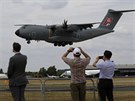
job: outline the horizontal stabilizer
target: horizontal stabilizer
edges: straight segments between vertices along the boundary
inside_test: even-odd
[[[135,11],[135,10],[123,10],[117,11],[110,9],[109,12],[112,13],[120,13],[131,12]]]

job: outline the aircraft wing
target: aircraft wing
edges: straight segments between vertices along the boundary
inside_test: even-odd
[[[91,23],[79,24],[67,24],[67,22],[65,19],[64,22],[62,25],[51,25],[47,27],[50,28],[52,32],[54,32],[58,31],[58,33],[67,32],[71,33],[72,32],[79,30],[90,28],[92,28],[94,24],[100,24],[100,22]]]
[[[83,29],[92,28],[94,24],[100,24],[100,22],[94,22],[96,23],[92,23],[80,24],[71,24],[77,26],[81,29]]]

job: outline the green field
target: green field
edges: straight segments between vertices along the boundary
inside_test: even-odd
[[[40,91],[26,91],[25,94],[26,101],[71,101],[70,91],[64,92],[47,92],[43,93]],[[115,101],[135,101],[135,91],[114,91],[114,97]],[[64,88],[69,87],[70,81],[71,80],[47,80],[45,83],[46,90],[48,88],[53,88],[51,87],[58,88],[56,87],[61,88],[61,87]],[[135,86],[135,79],[133,78],[114,78],[114,86]],[[13,101],[11,95],[9,91],[1,91],[0,94],[0,101]],[[39,87],[35,89],[40,89],[40,85],[41,85],[39,80],[29,80],[30,83],[29,83],[28,87],[32,87],[34,86]],[[93,92],[91,91],[87,91],[87,96],[86,94],[87,100],[88,101],[94,101],[93,98]],[[91,80],[87,80],[87,87],[92,86],[92,84]],[[0,89],[8,89],[8,86],[2,87],[4,86],[0,86]],[[5,85],[3,80],[0,80],[0,85]],[[96,101],[98,101],[98,95],[96,90]],[[96,85],[96,83],[97,79],[93,79]]]

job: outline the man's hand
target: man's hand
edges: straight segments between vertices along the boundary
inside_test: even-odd
[[[73,52],[74,48],[72,47],[71,47],[67,50],[69,52]]]
[[[67,52],[63,54],[62,59],[66,58],[69,53],[72,52],[73,52],[74,48],[72,47],[71,47],[66,51]]]

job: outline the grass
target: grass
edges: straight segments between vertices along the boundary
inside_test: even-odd
[[[121,92],[123,91],[116,91],[118,92],[114,92],[114,97],[115,101],[135,101],[135,91],[127,91]]]
[[[30,91],[32,92],[26,91],[25,94],[26,101],[71,101],[71,97],[70,92],[47,92],[42,94],[40,91]],[[114,97],[115,101],[135,101],[135,91],[114,91]],[[133,78],[114,78],[114,86],[135,86],[135,79]],[[69,87],[70,81],[71,80],[47,80],[46,83],[46,87]],[[0,101],[13,101],[11,95],[11,93],[7,91],[3,91],[1,92],[0,93]],[[31,80],[28,82],[30,82],[28,86],[30,87],[34,85],[35,86],[40,86],[40,81],[38,80]],[[93,101],[93,92],[91,92],[87,91],[87,101]],[[92,85],[91,81],[89,80],[87,80],[87,86]],[[0,85],[3,85],[5,85],[3,80],[0,80]],[[0,89],[4,89],[8,87],[8,86],[3,87],[1,86],[0,87]],[[98,95],[96,91],[96,101],[98,101],[98,97],[97,97]],[[93,79],[95,83],[97,80],[97,79]]]

